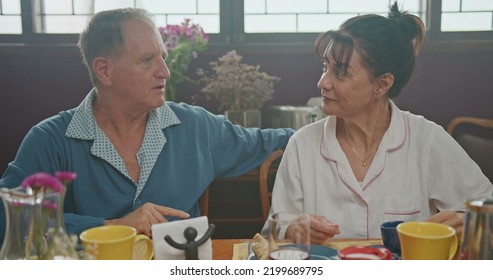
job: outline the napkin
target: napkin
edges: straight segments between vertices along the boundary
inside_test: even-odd
[[[237,243],[233,245],[233,254],[232,259],[235,260],[247,260],[249,256],[250,252],[249,247],[251,243],[252,242],[249,242],[245,243]]]
[[[173,247],[165,241],[164,237],[169,234],[173,240],[180,244],[186,243],[187,241],[184,235],[184,232],[187,227],[194,227],[197,231],[197,236],[194,240],[198,241],[205,234],[209,226],[208,219],[205,215],[200,217],[151,225],[151,229],[153,238],[153,243],[155,254],[155,259],[160,260],[185,260],[185,251]],[[198,247],[198,258],[201,260],[212,260],[212,243],[210,238]]]

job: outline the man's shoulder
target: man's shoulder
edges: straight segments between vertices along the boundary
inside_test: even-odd
[[[70,109],[68,110],[59,112],[58,114],[54,115],[43,120],[33,127],[33,129],[40,129],[44,131],[51,131],[49,132],[59,131],[64,134],[66,130],[75,113],[75,109]]]
[[[208,111],[206,110],[202,107],[194,105],[192,105],[182,102],[178,103],[170,101],[167,101],[166,104],[169,107],[178,115],[186,115],[197,114],[201,114]]]
[[[183,125],[190,122],[200,122],[208,120],[213,120],[219,117],[200,106],[192,105],[181,102],[180,103],[170,102],[165,103],[176,115]]]

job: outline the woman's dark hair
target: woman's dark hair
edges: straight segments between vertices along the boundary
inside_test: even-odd
[[[425,36],[425,26],[420,18],[405,11],[400,11],[396,1],[389,9],[388,17],[372,14],[353,17],[342,24],[338,30],[325,32],[318,37],[315,43],[315,50],[318,56],[325,61],[330,55],[338,67],[344,70],[348,64],[355,49],[361,56],[363,65],[368,69],[371,80],[390,72],[394,77],[394,82],[388,93],[389,98],[397,96],[410,79],[416,63],[416,58],[423,44]]]

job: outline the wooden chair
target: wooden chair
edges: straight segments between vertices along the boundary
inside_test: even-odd
[[[259,172],[259,190],[261,207],[262,213],[262,219],[267,220],[270,208],[271,202],[271,190],[269,190],[269,175],[275,175],[277,171],[277,165],[275,169],[271,168],[273,163],[277,160],[282,157],[284,151],[282,149],[274,151],[261,165]]]
[[[489,119],[470,117],[457,117],[453,119],[450,122],[447,127],[447,132],[451,135],[453,136],[453,133],[456,127],[461,124],[465,124],[467,123],[475,125],[486,128],[493,128],[493,119]]]
[[[479,166],[485,175],[493,182],[493,119],[478,118],[472,117],[456,117],[447,125],[447,131],[464,149],[469,155]]]
[[[259,196],[261,207],[262,217],[265,221],[267,219],[270,208],[270,198],[271,192],[269,189],[269,178],[274,175],[277,171],[277,166],[273,167],[272,164],[279,158],[283,155],[283,150],[279,149],[271,153],[269,157],[262,163],[258,169],[259,191]],[[202,195],[199,201],[201,215],[209,216],[209,189],[207,189]],[[249,172],[249,174],[253,172]]]

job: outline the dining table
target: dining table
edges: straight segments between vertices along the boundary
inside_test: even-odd
[[[213,260],[236,260],[247,259],[249,253],[248,250],[248,243],[252,242],[252,239],[212,239]],[[331,239],[320,245],[322,245],[338,250],[342,249],[349,246],[354,246],[359,245],[363,246],[378,245],[382,245],[381,239],[367,239],[345,238],[337,238],[335,239]],[[237,252],[241,250],[244,252]]]

